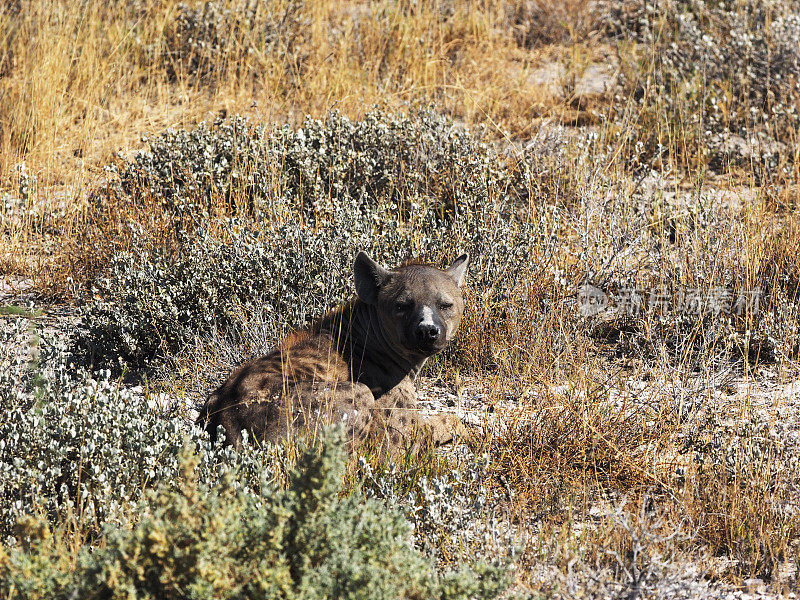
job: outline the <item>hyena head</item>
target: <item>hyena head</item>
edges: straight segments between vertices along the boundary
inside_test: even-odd
[[[408,265],[392,270],[387,270],[375,262],[364,252],[359,252],[355,259],[353,270],[357,295],[363,302],[376,308],[384,334],[391,345],[405,354],[420,358],[428,357],[442,350],[455,335],[463,315],[464,303],[461,288],[465,278],[469,256],[465,254],[459,257],[445,270],[423,265]]]

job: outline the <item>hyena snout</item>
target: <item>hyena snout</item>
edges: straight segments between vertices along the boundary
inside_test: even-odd
[[[433,347],[442,339],[444,328],[441,321],[429,307],[424,307],[420,312],[417,319],[417,323],[413,330],[413,336],[415,340],[422,348]]]
[[[418,342],[431,345],[438,341],[441,336],[441,328],[434,324],[420,324],[415,331],[415,336]]]

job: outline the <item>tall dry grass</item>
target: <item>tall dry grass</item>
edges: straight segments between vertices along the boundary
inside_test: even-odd
[[[319,118],[334,108],[356,118],[374,106],[396,110],[433,103],[464,123],[486,123],[498,139],[524,138],[542,117],[569,118],[577,112],[531,75],[541,54],[565,52],[547,45],[555,19],[563,30],[557,41],[562,44],[571,29],[561,20],[583,12],[550,11],[548,3],[456,2],[448,7],[435,2],[251,2],[224,0],[214,3],[149,0],[143,2],[90,0],[81,2],[11,2],[0,6],[0,186],[14,197],[19,196],[18,166],[23,164],[36,184],[37,203],[65,214],[56,227],[68,241],[85,216],[87,192],[105,178],[103,168],[117,156],[142,147],[141,136],[173,127],[186,127],[228,112],[250,115],[261,121],[298,122],[306,113]],[[5,219],[0,260],[8,270],[41,277],[49,267],[42,255],[59,251],[60,236],[48,236],[48,226],[35,219],[22,223]],[[548,17],[536,42],[536,15]],[[557,75],[556,89],[571,72]]]
[[[2,108],[0,114],[0,173],[6,181],[14,165],[24,160],[42,184],[67,184],[98,176],[98,169],[118,150],[136,147],[141,134],[192,124],[220,111],[256,114],[265,121],[295,119],[307,114],[322,116],[333,107],[355,117],[373,105],[391,108],[436,102],[442,109],[468,122],[488,122],[519,135],[530,130],[531,121],[555,108],[537,84],[526,80],[537,52],[520,48],[506,26],[528,27],[522,41],[530,47],[539,30],[545,43],[557,20],[565,32],[554,40],[563,43],[570,29],[558,19],[570,17],[565,9],[552,14],[544,3],[538,12],[550,19],[537,30],[528,9],[500,2],[455,2],[449,9],[434,2],[396,2],[368,3],[329,1],[307,3],[273,2],[266,5],[230,0],[214,3],[214,10],[203,9],[203,3],[189,3],[195,12],[169,0],[92,2],[7,2],[0,10],[0,51]],[[191,38],[199,32],[210,40],[204,48]],[[198,26],[186,31],[188,21]]]

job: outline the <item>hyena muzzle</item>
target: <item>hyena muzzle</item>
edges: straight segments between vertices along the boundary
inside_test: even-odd
[[[272,441],[316,433],[324,424],[342,423],[354,448],[368,443],[386,457],[423,445],[449,442],[456,422],[443,416],[424,419],[418,413],[414,381],[428,357],[444,349],[458,330],[465,305],[461,291],[469,258],[465,253],[444,270],[421,264],[410,264],[388,271],[360,251],[353,264],[356,297],[329,313],[308,329],[291,335],[271,353],[241,365],[208,398],[198,419],[215,440],[220,426],[224,429],[225,441],[239,448],[244,430],[258,441]]]

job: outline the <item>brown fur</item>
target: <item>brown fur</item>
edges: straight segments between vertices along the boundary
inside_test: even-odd
[[[418,329],[425,324],[437,321],[444,336],[454,334],[463,311],[463,302],[458,285],[463,278],[467,258],[463,257],[452,266],[452,272],[419,265],[407,265],[390,272],[383,269],[360,254],[355,264],[356,288],[366,300],[355,298],[327,314],[309,329],[291,334],[271,353],[241,365],[207,400],[199,419],[215,440],[218,427],[223,427],[226,443],[241,447],[243,430],[260,442],[291,438],[294,434],[315,435],[325,424],[342,423],[354,448],[368,444],[387,457],[425,445],[441,443],[452,440],[451,424],[441,417],[426,419],[420,417],[413,380],[427,357],[443,348],[450,339],[438,339],[434,347],[418,348]],[[418,306],[419,310],[401,314],[396,307],[398,300]]]

